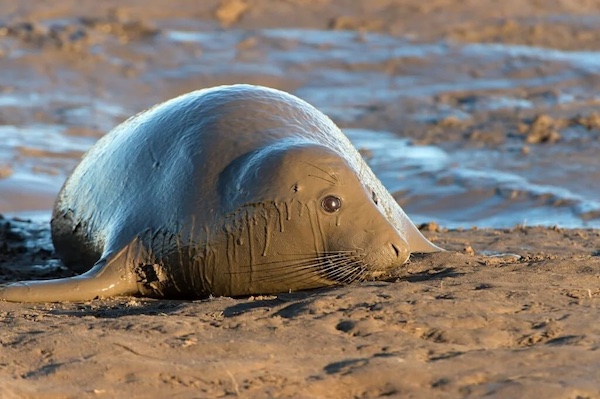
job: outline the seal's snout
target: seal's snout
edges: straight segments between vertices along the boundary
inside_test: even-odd
[[[410,254],[408,245],[400,239],[398,240],[389,240],[371,243],[371,249],[366,251],[363,256],[363,261],[373,273],[380,272],[396,267],[400,266],[406,262]]]
[[[400,266],[405,263],[408,259],[410,255],[410,250],[406,242],[399,240],[394,240],[389,243],[386,249],[387,255],[388,262],[387,268],[391,268]]]

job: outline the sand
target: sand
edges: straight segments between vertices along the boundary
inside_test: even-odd
[[[600,230],[517,226],[513,228],[448,230],[433,223],[422,227],[425,235],[449,252],[416,256],[384,280],[343,287],[270,296],[179,301],[122,298],[81,303],[43,304],[0,303],[0,398],[214,398],[218,397],[349,398],[399,397],[428,398],[484,397],[505,398],[600,398]],[[463,2],[399,0],[361,2],[349,1],[207,1],[190,11],[188,1],[172,0],[167,7],[159,1],[101,2],[83,1],[0,1],[4,14],[14,19],[30,21],[71,16],[118,15],[117,21],[135,19],[133,25],[106,19],[86,22],[89,29],[112,32],[124,41],[136,41],[152,35],[154,23],[171,18],[199,19],[228,28],[297,27],[356,30],[408,36],[423,42],[445,39],[462,41],[528,44],[565,49],[599,49],[598,31],[591,17],[600,13],[600,1],[496,2],[489,0]],[[6,218],[0,220],[0,282],[73,275],[55,258],[47,225]],[[136,111],[158,96],[141,79],[119,92],[119,81],[108,83],[88,58],[78,56],[78,44],[44,35],[17,36],[22,47],[48,48],[48,60],[54,64],[76,64],[79,72],[70,77],[75,87],[99,86],[99,99],[126,104]],[[465,126],[446,120],[434,129],[410,131],[414,140],[439,141],[439,129],[447,127],[455,148],[474,142],[494,145],[497,136],[461,134]],[[539,130],[533,121],[522,129],[528,145],[554,140],[552,130]],[[392,110],[381,119],[375,109],[359,122],[373,127],[398,123]],[[167,85],[154,83],[163,98],[190,88],[189,80]],[[3,59],[5,71],[18,77],[30,67],[44,72],[44,65],[19,64]],[[123,82],[137,79],[136,59],[131,55],[132,66],[121,66]],[[253,83],[268,83],[292,91],[297,81],[269,81],[265,75]],[[11,110],[0,113],[6,124],[32,116]],[[109,128],[99,120],[88,136],[96,138]],[[41,206],[48,207],[53,195],[40,191]],[[516,119],[482,121],[489,128]],[[32,118],[47,121],[52,113],[40,111]],[[52,77],[39,90],[53,91]],[[210,84],[210,77],[201,77],[194,85]],[[145,65],[143,50],[137,57]]]
[[[600,396],[600,325],[597,321],[600,298],[600,231],[542,228],[519,228],[503,230],[424,231],[434,242],[450,250],[444,253],[416,256],[386,280],[317,291],[245,298],[215,298],[197,301],[177,301],[130,298],[100,300],[76,304],[0,304],[2,397],[14,398],[139,397],[201,398],[230,396],[251,397],[322,397],[333,398],[410,397],[595,398]],[[14,270],[24,270],[23,263],[51,263],[48,253],[34,254],[22,249],[23,242],[17,238],[23,230],[37,230],[27,222],[12,222],[16,227],[6,240],[16,255],[12,255]],[[32,269],[29,274],[14,272],[8,279],[41,277]],[[52,275],[67,275],[62,269]]]

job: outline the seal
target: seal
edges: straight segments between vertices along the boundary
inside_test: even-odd
[[[123,295],[132,295],[162,298],[194,298],[279,293],[370,280],[406,262],[411,252],[430,252],[442,250],[423,237],[342,132],[328,117],[298,97],[274,89],[249,85],[231,85],[199,90],[170,100],[128,119],[102,138],[87,152],[65,183],[58,196],[51,221],[53,244],[65,265],[81,275],[57,280],[19,282],[0,288],[0,300],[34,302],[81,301]]]

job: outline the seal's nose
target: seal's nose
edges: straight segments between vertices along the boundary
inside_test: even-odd
[[[396,256],[396,259],[394,263],[398,264],[403,264],[408,258],[410,254],[410,253],[409,249],[407,245],[403,245],[396,243],[390,243],[390,244],[393,250],[393,252]]]

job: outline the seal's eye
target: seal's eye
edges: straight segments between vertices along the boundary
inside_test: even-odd
[[[329,213],[333,213],[337,211],[341,208],[342,204],[342,202],[340,198],[335,196],[329,195],[331,196],[327,196],[322,200],[321,205],[324,210]]]
[[[375,204],[378,205],[378,198],[375,192],[376,191],[372,191],[372,199]]]

